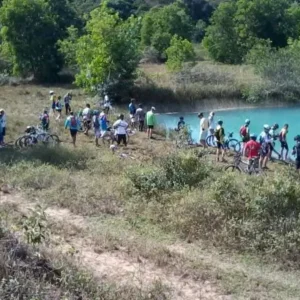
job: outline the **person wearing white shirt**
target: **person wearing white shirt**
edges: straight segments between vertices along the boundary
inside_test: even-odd
[[[82,112],[84,128],[85,128],[84,133],[84,134],[88,135],[88,131],[91,129],[92,117],[92,111],[90,107],[90,104],[86,104],[86,108],[84,108]]]
[[[122,113],[119,117],[119,118],[113,125],[113,127],[116,131],[117,139],[117,143],[119,146],[121,142],[121,140],[126,147],[127,145],[127,131],[126,131],[128,127],[128,123],[124,121],[124,116]]]
[[[209,124],[208,119],[205,118],[203,113],[200,113],[198,116],[198,117],[200,120],[200,144],[205,148],[207,147],[206,143],[206,139],[208,134]]]
[[[211,134],[214,134],[215,128],[215,124],[214,119],[215,113],[213,112],[211,112],[208,118],[209,124],[209,130]]]

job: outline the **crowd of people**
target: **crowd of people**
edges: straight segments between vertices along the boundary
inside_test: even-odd
[[[147,135],[149,139],[153,139],[153,130],[157,123],[155,113],[155,107],[151,107],[149,111],[145,112],[142,104],[136,105],[135,99],[131,99],[128,106],[129,118],[129,123],[126,123],[124,114],[120,114],[111,127],[108,116],[111,106],[108,96],[104,96],[104,102],[101,110],[92,109],[90,104],[86,104],[85,108],[76,115],[71,109],[72,93],[68,92],[64,97],[56,96],[55,91],[49,91],[52,112],[57,121],[61,119],[64,106],[66,118],[64,125],[65,129],[69,130],[73,145],[76,146],[76,138],[79,131],[83,131],[84,135],[88,135],[90,130],[93,129],[95,138],[95,145],[99,147],[99,138],[104,141],[105,137],[113,137],[112,140],[116,140],[118,145],[122,144],[127,146],[127,130],[137,130],[142,132],[146,129]],[[287,138],[289,130],[289,125],[285,123],[280,132],[278,123],[271,126],[264,124],[262,132],[258,135],[250,132],[250,120],[246,119],[239,132],[242,145],[242,154],[250,160],[254,158],[259,159],[259,167],[262,169],[267,169],[267,163],[272,157],[273,153],[277,154],[278,158],[284,160],[288,160],[289,148]],[[217,161],[225,161],[225,131],[222,119],[215,122],[215,113],[211,112],[206,118],[204,113],[199,113],[200,125],[199,141],[201,146],[206,148],[207,144],[206,140],[209,135],[213,135],[216,141],[217,150],[216,157]],[[4,110],[0,108],[0,146],[4,144],[4,138],[6,134],[6,130],[7,118]],[[296,156],[296,168],[300,171],[300,136],[296,136],[294,139],[296,143],[291,154]],[[50,125],[50,115],[46,108],[40,118],[42,129],[48,132]],[[177,126],[176,131],[181,131],[186,125],[183,117],[180,117]],[[280,154],[275,150],[275,143],[278,139],[280,143],[281,149]]]
[[[279,125],[275,124],[271,126],[267,124],[263,125],[262,132],[258,135],[250,132],[250,120],[246,119],[244,123],[241,127],[239,133],[242,145],[242,155],[250,161],[255,158],[259,160],[259,167],[262,169],[268,169],[267,165],[273,154],[277,154],[278,158],[286,161],[288,160],[289,148],[287,138],[289,125],[285,123],[279,132]],[[204,113],[199,113],[198,117],[200,120],[200,127],[199,138],[200,146],[207,147],[207,138],[209,135],[213,135],[216,141],[217,148],[216,155],[216,160],[219,161],[221,155],[221,161],[225,161],[225,131],[222,119],[215,122],[215,113],[211,112],[207,118],[204,115]],[[296,166],[297,170],[300,170],[300,134],[293,138],[295,142],[292,153],[295,157]],[[185,125],[184,117],[180,117],[176,130],[176,131],[180,131]],[[276,141],[279,141],[281,149],[280,153],[276,152],[275,145]]]

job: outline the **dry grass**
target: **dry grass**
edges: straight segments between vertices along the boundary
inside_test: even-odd
[[[296,299],[300,292],[296,284],[298,275],[297,271],[280,271],[278,265],[264,264],[256,258],[237,255],[233,251],[229,254],[223,253],[212,245],[186,238],[182,239],[182,231],[187,230],[190,213],[185,212],[184,219],[179,214],[185,210],[179,205],[184,205],[184,196],[194,196],[186,200],[198,200],[197,195],[202,193],[198,185],[191,181],[190,189],[172,187],[170,192],[160,191],[156,192],[157,202],[152,201],[151,197],[146,197],[139,204],[132,195],[128,174],[132,172],[150,170],[158,166],[161,158],[176,152],[172,143],[157,135],[157,140],[148,140],[143,132],[132,137],[128,148],[120,148],[116,154],[111,153],[107,145],[96,148],[93,143],[93,137],[79,136],[77,149],[72,147],[68,133],[63,130],[63,122],[57,122],[51,117],[51,126],[53,131],[58,133],[64,142],[57,149],[41,148],[24,151],[0,151],[0,166],[2,173],[0,185],[7,184],[16,195],[10,195],[15,200],[21,193],[24,197],[5,207],[0,198],[3,226],[13,229],[18,232],[22,231],[19,220],[24,211],[17,209],[28,201],[30,207],[34,203],[42,204],[50,217],[48,221],[51,236],[46,245],[50,252],[45,254],[48,260],[55,262],[55,255],[63,263],[68,281],[66,285],[61,288],[63,292],[75,293],[77,283],[85,293],[83,299],[96,299],[94,292],[100,293],[100,299],[146,299],[166,299],[170,292],[163,284],[149,285],[146,290],[151,292],[145,294],[145,289],[132,289],[129,281],[127,288],[121,290],[117,274],[118,264],[104,270],[112,270],[113,278],[98,290],[99,281],[95,280],[95,273],[86,272],[80,277],[81,268],[89,268],[87,261],[83,260],[83,253],[90,254],[89,263],[95,256],[101,263],[105,257],[114,257],[116,262],[122,262],[124,268],[121,274],[126,274],[126,264],[136,266],[138,260],[144,261],[146,266],[143,274],[163,274],[163,278],[171,278],[175,283],[181,277],[194,287],[210,286],[216,295],[224,295],[224,291],[240,299]],[[1,105],[8,113],[8,139],[14,139],[24,130],[26,125],[38,123],[38,116],[45,106],[49,107],[48,90],[53,89],[63,96],[69,89],[27,85],[16,87],[2,87]],[[74,99],[72,104],[76,110],[88,102],[95,106],[95,102],[79,90],[73,90]],[[236,68],[227,71],[237,81]],[[73,260],[77,257],[75,270],[66,261]],[[174,208],[163,204],[172,198]],[[209,298],[207,292],[202,299],[217,299],[216,296]],[[278,277],[290,278],[280,283]],[[64,249],[69,249],[61,258],[60,253]],[[125,153],[128,158],[120,158],[120,153]],[[37,283],[47,287],[48,282]],[[37,282],[33,279],[31,286]],[[249,71],[241,69],[241,73]],[[15,278],[20,275],[14,273]],[[3,221],[8,218],[7,224]],[[85,247],[90,247],[88,252]]]

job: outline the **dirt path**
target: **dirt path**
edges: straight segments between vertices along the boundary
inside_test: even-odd
[[[172,294],[171,299],[177,300],[181,299],[188,300],[206,299],[213,300],[230,299],[230,296],[221,295],[213,284],[208,281],[197,281],[188,277],[182,276],[158,267],[149,261],[144,259],[133,260],[129,255],[121,251],[107,252],[103,252],[95,251],[95,245],[91,239],[74,236],[69,236],[66,245],[59,245],[65,247],[70,246],[74,248],[77,256],[84,267],[92,272],[94,276],[100,280],[107,279],[117,283],[126,285],[130,284],[146,290],[146,288],[158,282],[168,287]],[[55,222],[61,222],[82,229],[87,229],[88,225],[82,216],[75,215],[66,209],[52,207],[46,209],[45,212],[49,219]],[[35,208],[35,203],[27,201],[19,195],[5,194],[0,195],[0,206],[6,203],[10,203],[15,205],[17,210],[23,214],[28,214],[28,210]]]

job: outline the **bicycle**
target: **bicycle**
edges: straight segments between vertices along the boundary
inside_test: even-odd
[[[22,136],[18,138],[15,142],[15,146],[19,148],[23,148],[35,145],[41,143],[45,144],[46,145],[56,145],[60,143],[61,142],[59,138],[56,134],[50,134],[45,131],[40,124],[35,127],[33,126],[29,126],[25,131],[25,135]]]
[[[234,163],[229,165],[225,167],[225,171],[236,172],[236,171],[240,173],[243,172],[250,175],[254,174],[257,175],[261,175],[265,173],[259,168],[259,157],[252,158],[247,162],[243,161],[242,158],[242,154],[240,153],[236,153],[234,157]]]
[[[232,138],[233,136],[233,132],[229,132],[231,133],[228,133],[228,136],[225,141],[223,145],[224,145],[224,150],[232,150],[236,152],[240,152],[241,150],[241,142],[236,139]],[[217,142],[216,137],[212,134],[206,138],[206,142],[207,146],[212,147],[217,147]]]

